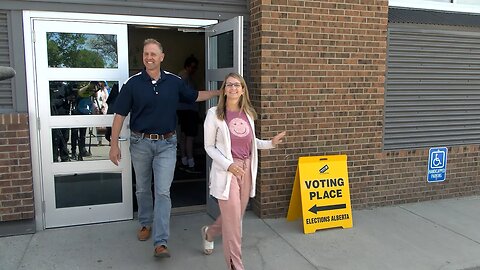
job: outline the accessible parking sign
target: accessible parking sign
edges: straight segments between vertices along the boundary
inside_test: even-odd
[[[446,175],[447,157],[448,149],[445,147],[441,147],[439,148],[430,148],[429,153],[428,163],[428,167],[427,182],[440,182],[446,180]]]

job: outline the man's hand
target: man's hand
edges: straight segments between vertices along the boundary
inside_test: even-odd
[[[109,157],[110,159],[114,164],[118,166],[121,159],[121,152],[118,146],[118,144],[112,144],[110,148]]]
[[[110,160],[116,165],[118,166],[119,163],[121,159],[121,153],[119,147],[119,138],[120,132],[125,118],[126,117],[118,114],[115,114],[114,119],[112,124],[111,135],[111,145],[109,155]]]
[[[207,100],[216,96],[218,96],[220,95],[220,91],[218,90],[208,90],[203,91],[199,91],[198,93],[198,96],[196,102],[203,101]]]

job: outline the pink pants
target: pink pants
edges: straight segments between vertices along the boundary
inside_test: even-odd
[[[244,270],[241,247],[242,241],[242,221],[249,199],[250,192],[252,184],[251,173],[251,163],[250,159],[240,160],[242,159],[234,159],[234,163],[242,167],[245,171],[245,175],[239,179],[233,176],[231,182],[228,200],[218,200],[221,214],[212,225],[208,227],[208,235],[213,238],[222,234],[223,242],[224,256],[229,270],[231,269],[240,270]]]

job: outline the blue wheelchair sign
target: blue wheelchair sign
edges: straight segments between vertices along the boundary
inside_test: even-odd
[[[445,147],[438,148],[430,148],[429,152],[428,167],[427,182],[440,182],[445,180],[446,178],[447,155],[448,149]]]

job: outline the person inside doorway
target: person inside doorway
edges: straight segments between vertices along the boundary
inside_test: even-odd
[[[255,197],[256,178],[258,162],[257,149],[268,149],[276,147],[282,140],[286,133],[285,131],[278,134],[270,140],[260,140],[255,137],[254,121],[257,115],[249,99],[247,86],[242,76],[235,73],[229,73],[222,84],[218,106],[209,109],[204,123],[204,146],[207,153],[212,159],[210,174],[209,194],[217,199],[221,213],[214,223],[201,229],[202,234],[204,254],[209,255],[213,252],[213,239],[217,236],[222,235],[224,256],[228,269],[243,270],[242,253],[241,249],[242,239],[242,220],[250,197]]]
[[[177,154],[176,111],[179,102],[191,103],[206,100],[219,95],[219,91],[197,91],[191,88],[178,76],[161,69],[161,64],[165,57],[162,46],[156,39],[145,39],[143,46],[143,62],[145,69],[129,78],[123,85],[114,104],[114,118],[112,126],[111,144],[109,156],[111,161],[118,166],[121,158],[118,138],[126,116],[130,113],[130,127],[131,131],[130,144],[130,152],[136,179],[136,191],[140,229],[137,233],[138,240],[143,241],[149,239],[153,228],[154,256],[162,258],[171,257],[168,248],[170,216],[171,210],[170,188],[173,180]],[[153,170],[155,199],[153,203],[151,188]]]
[[[177,115],[181,132],[179,140],[179,144],[181,159],[181,164],[180,168],[185,170],[190,173],[201,173],[195,169],[195,163],[193,149],[194,140],[198,133],[199,118],[198,113],[199,108],[197,103],[191,104],[180,102],[177,111]],[[193,54],[184,61],[184,69],[177,74],[192,88],[196,90],[198,89],[195,84],[193,77],[198,68],[198,60]]]

